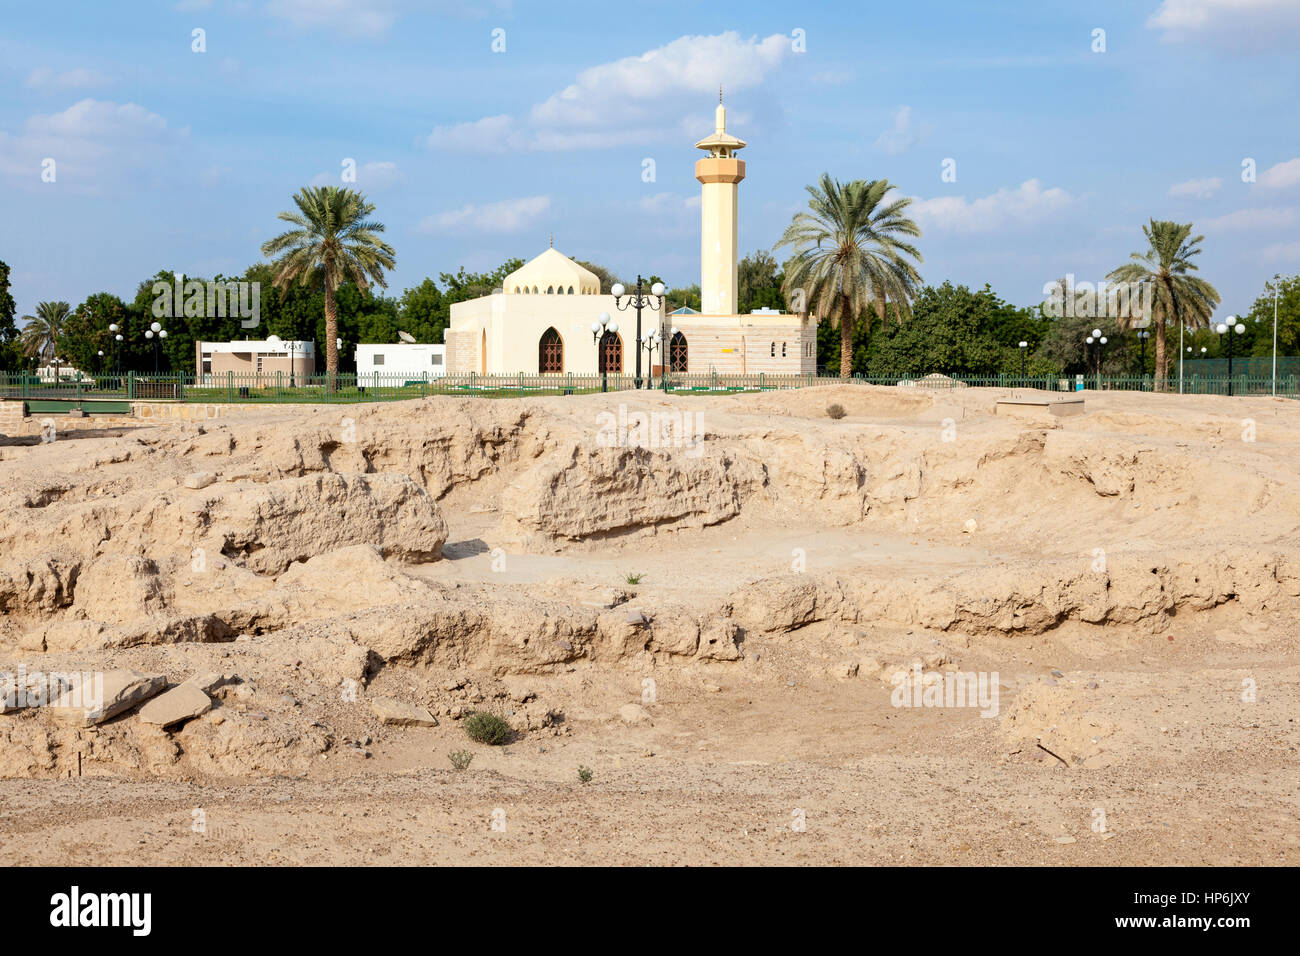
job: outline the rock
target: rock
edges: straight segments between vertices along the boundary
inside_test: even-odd
[[[368,700],[371,709],[384,724],[394,726],[417,726],[430,727],[438,725],[438,721],[426,708],[387,697],[373,697]]]
[[[186,476],[183,480],[183,484],[185,488],[195,490],[204,488],[212,484],[215,480],[215,476],[207,472],[194,472]]]
[[[649,712],[639,704],[625,704],[620,708],[619,713],[620,719],[626,723],[635,724],[648,720],[650,716]]]
[[[81,683],[64,694],[50,705],[53,714],[62,721],[85,727],[94,726],[124,712],[161,691],[167,685],[164,675],[148,674],[133,670],[119,669],[95,674],[91,681]]]
[[[235,675],[224,675],[214,672],[205,672],[193,675],[182,683],[195,687],[207,694],[224,685],[236,681]]]
[[[1076,838],[1072,836],[1058,836],[1053,839],[1055,843],[1064,845],[1073,844],[1076,842]]]
[[[963,532],[967,534],[973,534],[978,528],[978,522],[972,518],[967,520],[963,525]]]
[[[191,683],[185,682],[152,699],[141,708],[138,717],[143,722],[167,728],[206,713],[212,706],[212,700],[205,691]]]
[[[627,623],[634,625],[643,625],[648,623],[648,619],[644,612],[638,609],[633,609],[628,611],[626,617]]]

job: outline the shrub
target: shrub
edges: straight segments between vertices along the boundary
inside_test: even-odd
[[[590,768],[580,765],[577,770],[578,778],[583,785],[588,784],[592,779],[594,774]]]
[[[483,711],[477,711],[468,715],[464,721],[464,728],[469,738],[475,742],[495,746],[507,743],[513,736],[512,729],[506,720],[499,715]]]
[[[829,417],[835,420],[845,417],[846,412],[843,406],[835,402],[827,407],[826,412]]]
[[[625,579],[626,583],[630,585],[638,585],[643,575],[640,573],[635,574],[628,574]]]
[[[465,771],[470,765],[474,756],[472,752],[464,750],[460,750],[447,753],[448,757],[453,767],[456,771]]]

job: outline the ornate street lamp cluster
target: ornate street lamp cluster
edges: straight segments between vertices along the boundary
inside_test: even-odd
[[[638,274],[635,295],[625,296],[625,287],[620,283],[615,283],[611,289],[617,309],[624,310],[634,307],[636,315],[636,340],[638,344],[635,369],[635,385],[638,389],[642,387],[641,344],[643,342],[641,326],[641,313],[643,308],[653,308],[662,310],[666,286],[661,282],[654,283],[648,295],[643,292],[643,278]]]

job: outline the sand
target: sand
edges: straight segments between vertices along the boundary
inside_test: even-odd
[[[441,398],[385,405],[260,410],[213,421],[0,441],[0,670],[15,675],[132,670],[175,687],[197,676],[212,706],[165,728],[140,718],[139,706],[87,727],[37,700],[0,715],[0,864],[473,863],[1287,864],[1297,861],[1300,556],[1300,404],[1269,399],[1089,392],[1081,416],[995,415],[996,402],[1025,390],[827,387],[758,395],[672,397],[620,394],[509,400]],[[963,706],[899,693],[899,674],[938,683],[982,679],[986,699]],[[462,718],[476,708],[496,711],[516,729],[504,748],[469,742]],[[414,726],[390,715],[427,712],[438,725]],[[448,752],[471,752],[469,769],[453,770]]]

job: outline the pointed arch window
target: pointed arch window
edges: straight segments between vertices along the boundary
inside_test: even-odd
[[[550,327],[541,336],[539,342],[539,373],[563,373],[563,342],[558,332],[554,327]]]
[[[677,373],[684,373],[688,371],[688,346],[686,338],[682,332],[678,331],[671,337],[669,351],[670,372]]]
[[[606,331],[601,339],[599,353],[599,369],[600,373],[619,374],[623,372],[623,345],[621,337],[618,333],[613,333]]]

